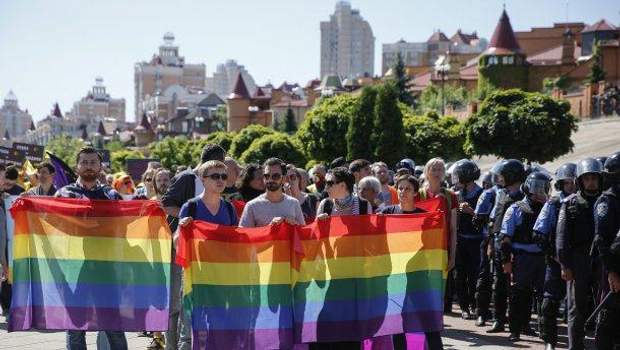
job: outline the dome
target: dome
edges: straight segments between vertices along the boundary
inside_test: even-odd
[[[12,90],[10,90],[7,94],[4,100],[7,101],[17,101],[17,97],[16,96]]]

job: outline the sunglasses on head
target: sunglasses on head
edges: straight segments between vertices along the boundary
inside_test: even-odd
[[[203,178],[209,178],[215,181],[220,180],[226,181],[228,177],[229,176],[225,173],[214,173],[212,174],[203,176]]]
[[[269,180],[271,179],[277,181],[281,179],[282,178],[282,174],[278,173],[274,173],[276,174],[263,174],[263,176],[265,180]]]

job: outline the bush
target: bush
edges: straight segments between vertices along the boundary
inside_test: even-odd
[[[344,94],[328,98],[323,98],[307,113],[306,118],[295,135],[295,138],[299,140],[304,153],[307,158],[323,162],[331,162],[335,158],[347,155],[347,143],[346,136],[350,119],[357,109],[358,99],[348,94]]]
[[[484,155],[491,154],[504,158],[512,158],[543,163],[554,159],[571,151],[574,145],[571,139],[572,132],[577,130],[575,117],[570,114],[570,105],[565,101],[557,101],[546,95],[539,93],[529,93],[516,89],[494,92],[481,104],[479,112],[468,120],[466,124],[466,139],[465,150],[470,155]]]
[[[229,151],[232,157],[239,159],[244,151],[248,149],[254,140],[261,138],[262,136],[272,134],[276,132],[272,129],[258,124],[254,124],[246,127],[237,133],[232,140]]]
[[[303,153],[299,144],[291,137],[283,133],[274,133],[265,135],[260,138],[253,141],[249,148],[243,152],[240,158],[241,161],[245,163],[255,162],[260,164],[269,158],[276,157],[281,159],[288,163],[292,163],[299,167],[303,167],[306,163],[306,158]]]
[[[453,160],[463,158],[465,154],[463,150],[464,140],[465,140],[463,126],[453,117],[447,116],[435,119],[436,114],[428,113],[427,115],[419,116],[408,114],[404,117],[404,127],[406,138],[406,156],[415,160],[419,165],[434,157],[441,157],[447,160]]]
[[[173,171],[176,171],[177,166],[182,165],[193,167],[198,163],[200,156],[194,157],[194,144],[185,137],[183,135],[178,137],[167,137],[160,141],[152,143],[148,146],[149,151],[152,158],[160,159],[162,166]]]
[[[144,154],[138,151],[134,150],[123,149],[111,153],[111,164],[112,172],[115,173],[126,171],[125,167],[127,159],[140,159],[144,158]]]
[[[205,144],[218,144],[228,152],[230,150],[232,142],[236,134],[236,133],[232,132],[218,131],[209,134],[206,138],[200,140],[197,142],[202,144],[201,151]]]
[[[71,137],[63,134],[56,137],[49,141],[47,145],[45,146],[45,150],[53,154],[61,159],[68,165],[74,169],[76,165],[76,158],[77,154],[81,148],[86,146],[86,144],[82,139],[76,138]]]

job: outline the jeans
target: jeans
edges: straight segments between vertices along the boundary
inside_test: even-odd
[[[85,337],[85,331],[67,331],[67,350],[85,350],[87,349]],[[111,350],[127,350],[128,348],[127,341],[124,332],[120,331],[105,331],[110,345]]]

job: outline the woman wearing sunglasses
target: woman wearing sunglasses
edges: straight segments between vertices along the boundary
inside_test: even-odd
[[[182,206],[179,215],[180,219],[179,226],[185,226],[194,220],[200,220],[222,225],[232,226],[236,226],[238,222],[237,216],[233,207],[230,203],[222,199],[222,193],[226,187],[226,182],[228,178],[227,171],[227,166],[221,161],[212,160],[204,163],[199,167],[197,173],[201,178],[204,190],[200,195],[190,200]]]
[[[318,201],[318,199],[315,195],[306,193],[302,191],[303,187],[301,173],[293,164],[287,165],[286,182],[284,186],[286,194],[295,198],[299,201],[306,223],[310,223],[315,220]]]

